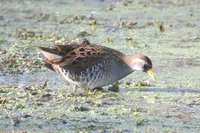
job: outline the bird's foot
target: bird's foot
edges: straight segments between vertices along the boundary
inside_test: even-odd
[[[73,92],[74,94],[77,90],[78,86],[74,85],[73,88],[72,94]]]
[[[92,89],[90,88],[85,88],[85,91],[88,93],[96,94],[98,92],[102,92],[103,90],[103,88],[101,87],[97,87]]]
[[[97,87],[92,89],[91,88],[92,94],[96,94],[98,92],[103,92],[103,88],[101,87]]]

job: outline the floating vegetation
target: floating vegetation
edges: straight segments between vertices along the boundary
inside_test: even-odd
[[[33,38],[42,39],[43,37],[43,33],[41,32],[31,31],[30,29],[30,31],[25,28],[17,28],[16,30],[16,34],[17,38],[19,38],[23,40],[27,40],[31,38]]]
[[[82,31],[78,33],[77,38],[82,38],[92,35],[86,31]]]
[[[140,87],[149,87],[150,85],[151,84],[147,81],[140,81],[136,83],[135,82],[134,87],[142,88]]]
[[[120,82],[116,82],[107,89],[110,91],[115,92],[119,92],[120,87],[119,89]]]
[[[158,24],[160,32],[164,32],[165,30],[164,24],[161,22]]]
[[[120,29],[121,27],[130,29],[137,28],[138,28],[137,24],[139,23],[136,22],[120,22],[119,25]]]

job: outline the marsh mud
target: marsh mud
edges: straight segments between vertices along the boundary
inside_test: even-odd
[[[0,0],[0,132],[90,132],[136,132],[140,133],[147,132],[186,132],[200,132],[200,126],[200,49],[200,2],[197,0],[190,1],[184,0],[169,0],[165,1],[157,0],[138,0],[134,1],[128,0],[114,0],[110,1],[104,0],[79,0],[75,1],[71,0],[44,1],[36,0]],[[42,56],[36,46],[42,46],[49,47],[55,44],[63,44],[73,41],[78,41],[78,38],[86,38],[94,43],[113,48],[128,54],[143,54],[148,56],[153,60],[153,65],[157,80],[153,82],[145,73],[134,72],[119,82],[117,88],[107,89],[110,87],[105,87],[103,91],[97,91],[95,94],[91,91],[80,89],[75,93],[72,92],[72,88],[61,78],[50,71],[43,67]]]

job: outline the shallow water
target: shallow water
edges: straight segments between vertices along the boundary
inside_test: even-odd
[[[34,0],[24,1],[18,0],[12,1],[0,0],[0,96],[0,131],[10,131],[14,130],[19,131],[49,132],[53,131],[80,132],[164,132],[198,132],[200,129],[200,116],[199,112],[200,106],[200,62],[199,54],[200,48],[200,36],[199,32],[200,28],[200,3],[198,0],[190,1],[147,1],[143,0],[139,1],[120,1],[114,0],[110,1],[102,0],[83,0],[71,1],[73,0],[45,1]],[[92,42],[109,47],[114,48],[128,54],[143,54],[148,56],[152,59],[157,80],[153,82],[145,73],[135,72],[122,80],[119,86],[119,92],[108,91],[108,87],[104,88],[105,92],[98,92],[94,94],[85,90],[79,89],[76,94],[72,93],[71,87],[61,78],[43,67],[41,56],[36,46],[51,46],[56,43],[63,44],[81,37],[85,37]],[[148,82],[150,86],[138,86],[134,84],[143,81]],[[125,85],[127,82],[131,82],[129,86]],[[47,80],[48,86],[44,85]]]

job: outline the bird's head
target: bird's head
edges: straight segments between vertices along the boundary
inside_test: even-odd
[[[155,80],[155,78],[152,68],[152,63],[149,57],[142,55],[138,55],[140,56],[127,56],[124,58],[124,62],[125,60],[126,64],[130,65],[128,66],[131,67],[133,71],[142,71],[147,73],[151,78]]]

